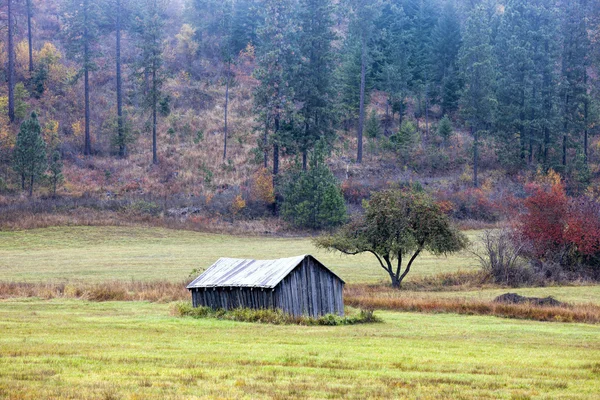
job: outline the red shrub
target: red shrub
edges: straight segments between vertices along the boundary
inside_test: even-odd
[[[573,199],[570,203],[568,218],[564,234],[566,240],[574,245],[577,251],[584,256],[591,256],[600,254],[600,205],[592,200],[585,198],[580,199]]]
[[[524,204],[526,212],[520,215],[517,225],[522,238],[531,244],[535,257],[541,257],[549,251],[556,251],[565,245],[566,241],[564,235],[566,225],[568,208],[568,199],[563,184],[559,182],[552,185],[549,189],[541,185],[537,184],[530,185],[528,189],[533,192],[531,196],[524,200]]]

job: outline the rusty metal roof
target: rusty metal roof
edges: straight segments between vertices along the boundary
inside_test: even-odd
[[[296,257],[273,260],[257,260],[243,259],[221,258],[201,275],[186,287],[189,289],[213,287],[240,287],[263,288],[274,288],[307,257],[312,257],[305,255]]]

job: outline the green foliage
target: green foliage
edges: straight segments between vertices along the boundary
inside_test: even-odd
[[[171,111],[171,96],[169,95],[165,95],[159,102],[159,112],[161,116],[166,117],[170,115]]]
[[[46,144],[43,139],[40,124],[36,113],[34,112],[28,120],[24,121],[21,125],[13,155],[13,168],[17,174],[21,177],[21,183],[23,191],[28,184],[29,196],[32,196],[34,184],[37,180],[45,171],[47,167]]]
[[[365,129],[366,136],[370,138],[377,138],[382,135],[382,130],[380,120],[375,110],[373,110],[370,115],[367,121]]]
[[[17,120],[22,120],[26,118],[29,106],[26,101],[30,96],[25,86],[21,81],[15,85],[15,116]]]
[[[317,247],[352,255],[367,253],[375,255],[381,266],[388,274],[394,287],[400,287],[403,280],[410,271],[414,261],[425,250],[435,254],[450,254],[464,249],[468,242],[467,238],[450,223],[449,219],[427,194],[413,191],[387,190],[373,195],[371,200],[365,204],[365,214],[344,227],[334,235],[321,237],[315,240]],[[403,272],[402,265],[408,258],[408,262]],[[393,266],[393,260],[397,260],[397,267]]]
[[[55,150],[52,154],[51,160],[49,166],[49,180],[51,185],[53,196],[56,196],[57,187],[64,181],[64,176],[62,171],[63,169],[63,164],[59,150]]]
[[[36,69],[32,78],[33,95],[36,99],[40,99],[44,93],[46,89],[45,85],[48,78],[48,68],[44,63],[39,63]]]
[[[131,203],[125,207],[125,211],[132,214],[137,215],[146,215],[157,216],[161,213],[162,209],[160,205],[154,202],[142,200],[138,200]]]
[[[325,162],[323,145],[320,145],[314,152],[311,158],[309,170],[303,172],[298,165],[288,176],[283,191],[284,199],[281,212],[284,219],[297,227],[313,229],[322,229],[338,226],[345,222],[347,218],[346,208],[341,190],[334,176]]]
[[[453,130],[452,123],[448,117],[449,116],[444,116],[440,122],[438,126],[437,134],[444,140],[444,143],[448,143],[447,142],[452,135],[453,134]]]
[[[368,311],[362,310],[357,314],[350,316],[342,317],[332,314],[328,314],[318,318],[314,318],[305,316],[296,317],[285,313],[279,309],[246,309],[248,308],[235,309],[227,311],[222,309],[215,310],[209,307],[199,307],[195,308],[188,302],[178,302],[173,305],[172,308],[174,314],[181,317],[204,318],[211,318],[241,322],[281,325],[326,326],[333,326],[352,325],[370,323],[379,323],[383,322],[380,318],[374,315],[373,311]]]
[[[390,142],[393,149],[402,155],[406,155],[406,153],[412,149],[418,140],[418,134],[416,125],[412,121],[408,120],[404,120],[398,132],[390,137]]]

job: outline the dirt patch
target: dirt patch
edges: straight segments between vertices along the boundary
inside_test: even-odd
[[[495,298],[494,301],[496,303],[511,304],[530,304],[539,306],[558,307],[565,306],[565,304],[557,300],[552,297],[541,298],[531,297],[527,297],[523,296],[513,293],[507,293],[502,295]]]

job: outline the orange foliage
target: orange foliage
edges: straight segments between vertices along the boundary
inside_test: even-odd
[[[251,194],[254,199],[262,201],[266,204],[271,204],[275,202],[275,196],[272,176],[268,169],[264,168],[260,168],[254,175],[251,190]]]

